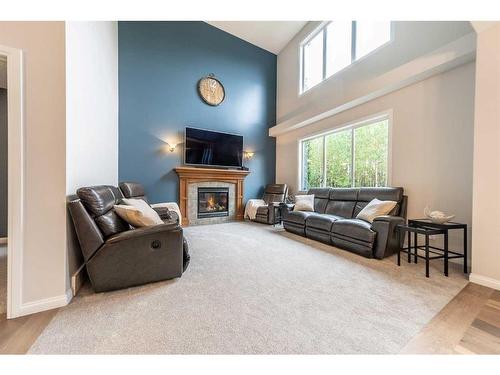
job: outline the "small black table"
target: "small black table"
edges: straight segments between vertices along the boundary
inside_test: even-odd
[[[273,203],[274,215],[274,219],[273,226],[275,227],[282,224],[283,212],[283,210],[285,210],[289,207],[294,206],[283,202],[275,202]]]
[[[448,263],[449,259],[458,258],[463,258],[464,269],[464,273],[467,273],[467,225],[462,223],[450,222],[440,224],[434,223],[428,219],[414,219],[408,221],[408,225],[399,225],[398,230],[399,236],[403,235],[408,232],[408,246],[399,248],[397,255],[397,262],[400,266],[400,252],[408,253],[408,263],[410,263],[413,255],[414,263],[418,263],[418,258],[426,259],[426,277],[429,277],[429,261],[433,259],[444,259],[444,274],[448,277]],[[463,253],[459,253],[449,250],[448,245],[448,231],[455,229],[463,229]],[[444,237],[444,249],[429,245],[429,236],[442,234]],[[418,245],[418,234],[425,235],[425,245]],[[425,250],[425,255],[422,256],[417,253],[419,249]],[[412,244],[412,232],[413,234],[413,247]],[[432,256],[429,254],[436,254]]]

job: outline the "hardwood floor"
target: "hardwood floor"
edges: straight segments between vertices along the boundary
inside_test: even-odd
[[[5,314],[0,316],[0,354],[25,354],[58,311],[58,308],[44,312],[30,315],[14,319],[7,320]]]
[[[474,353],[477,354],[500,354],[500,291],[494,291],[491,296],[482,308],[479,313],[465,333],[463,337],[455,348],[455,352],[466,354]]]
[[[489,288],[470,283],[445,306],[402,350],[400,354],[500,354],[500,292]],[[48,311],[11,320],[6,320],[5,315],[0,316],[0,354],[25,354],[37,338],[55,315],[58,309]]]
[[[468,283],[460,293],[456,296],[424,327],[422,331],[403,348],[400,354],[500,354],[500,292],[476,284]]]

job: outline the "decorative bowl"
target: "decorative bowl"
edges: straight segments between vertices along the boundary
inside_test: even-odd
[[[443,224],[450,221],[451,220],[456,216],[454,215],[447,215],[441,211],[431,211],[429,207],[424,208],[424,213],[427,218],[431,220],[432,223],[441,224]]]

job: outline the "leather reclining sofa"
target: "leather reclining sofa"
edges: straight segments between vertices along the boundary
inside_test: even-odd
[[[287,231],[350,251],[366,257],[382,259],[395,253],[400,245],[396,225],[406,223],[407,205],[407,197],[403,193],[403,187],[387,187],[385,188],[317,188],[308,190],[308,194],[314,194],[314,212],[300,211],[293,211],[293,205],[283,205],[283,225]],[[356,218],[359,212],[374,198],[381,200],[389,200],[398,202],[395,208],[387,215],[377,217],[372,223]]]
[[[112,206],[119,204],[124,197],[143,199],[147,202],[142,185],[135,183],[120,183],[121,188],[105,185],[81,188],[77,190],[77,196],[69,199],[68,206],[89,277],[94,290],[100,292],[115,290],[157,281],[180,277],[189,264],[189,257],[188,246],[183,236],[183,231],[178,222],[178,216],[162,208],[156,209],[164,223],[159,225],[144,227],[135,229],[117,215]]]

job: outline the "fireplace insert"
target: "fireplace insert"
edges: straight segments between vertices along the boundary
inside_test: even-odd
[[[229,215],[229,188],[219,187],[198,187],[198,207],[197,214],[198,218],[203,218],[227,216]]]

